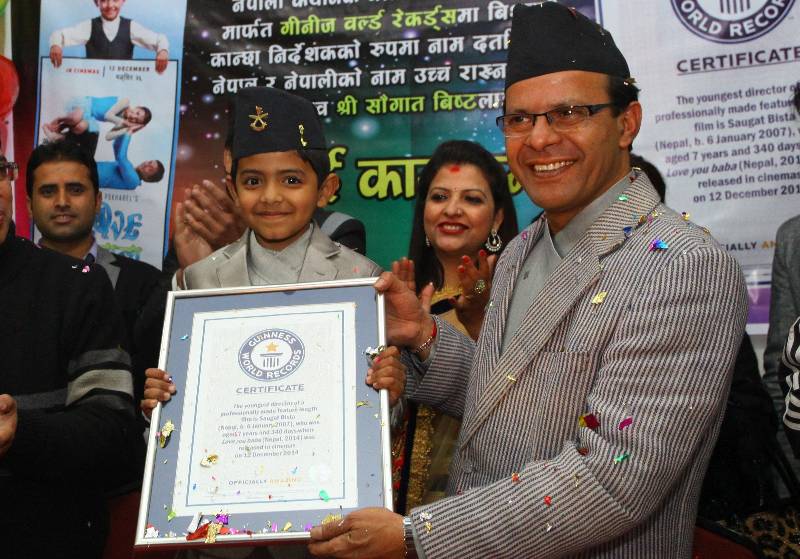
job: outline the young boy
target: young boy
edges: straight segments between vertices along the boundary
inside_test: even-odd
[[[332,241],[315,226],[312,217],[317,207],[324,207],[338,185],[338,177],[331,173],[324,134],[314,106],[308,101],[277,89],[263,87],[244,89],[237,93],[234,106],[231,181],[227,186],[248,228],[239,240],[178,271],[176,275],[177,286],[186,289],[232,287],[321,281],[376,276],[381,272],[380,267],[365,257]],[[366,382],[377,389],[385,388],[390,391],[390,401],[395,402],[402,392],[405,375],[396,347],[382,352],[373,368],[368,371]],[[175,390],[167,373],[158,369],[148,369],[142,409],[148,415],[159,401],[167,401]],[[187,215],[177,211],[174,242],[180,263],[203,241],[184,221]],[[215,549],[197,552],[197,557],[251,557],[240,550]],[[272,557],[303,556],[304,548],[272,550]],[[254,556],[270,556],[264,548],[253,551]]]
[[[153,113],[145,106],[131,106],[128,98],[87,96],[74,99],[68,105],[68,112],[64,115],[57,117],[50,122],[42,125],[42,131],[49,142],[63,140],[66,133],[71,132],[77,135],[89,132],[99,132],[99,122],[111,122],[114,126],[105,136],[106,140],[111,141],[125,133],[135,133],[150,122]]]

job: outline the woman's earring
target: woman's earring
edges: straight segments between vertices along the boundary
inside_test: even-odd
[[[486,249],[492,253],[497,253],[502,248],[503,244],[502,240],[499,236],[497,230],[493,228],[485,244]]]
[[[431,247],[431,243],[426,234],[425,237],[425,243],[426,247],[430,248]]]

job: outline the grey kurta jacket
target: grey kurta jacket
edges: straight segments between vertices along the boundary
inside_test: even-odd
[[[412,520],[427,559],[503,557],[690,558],[699,490],[722,419],[733,364],[745,326],[747,303],[744,279],[738,264],[705,232],[662,204],[644,173],[590,227],[585,236],[561,262],[533,302],[503,355],[499,355],[505,320],[516,277],[547,223],[541,218],[511,242],[498,263],[483,329],[476,345],[441,320],[434,356],[426,372],[418,361],[406,384],[410,397],[463,418],[446,499],[412,510]],[[580,426],[579,417],[590,412],[600,421],[596,429]],[[666,242],[668,248],[650,250],[655,240]],[[657,212],[651,223],[639,218]]]
[[[378,265],[367,258],[333,241],[315,227],[313,231],[299,277],[299,283],[369,277],[379,275],[382,270]],[[250,231],[248,229],[239,240],[216,251],[204,259],[186,268],[184,280],[187,289],[231,287],[237,287],[250,285],[247,267],[247,242]]]

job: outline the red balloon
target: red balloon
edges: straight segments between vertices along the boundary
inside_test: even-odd
[[[17,99],[19,91],[19,79],[13,62],[0,54],[0,117],[7,115],[11,110]]]

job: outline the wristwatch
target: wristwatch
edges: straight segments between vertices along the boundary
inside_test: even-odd
[[[403,519],[404,538],[405,550],[405,557],[411,559],[418,559],[418,558],[414,536],[413,525],[410,517],[406,516]]]

